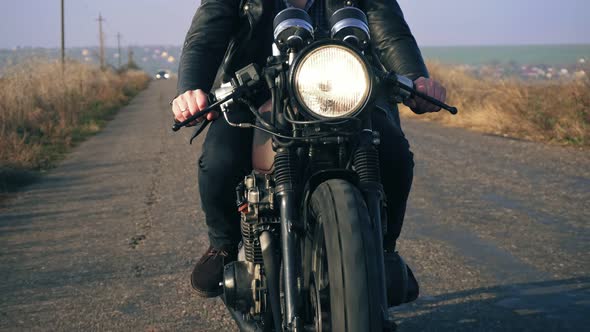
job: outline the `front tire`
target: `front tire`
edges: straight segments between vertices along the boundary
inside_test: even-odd
[[[316,331],[343,331],[352,332],[383,331],[384,317],[387,308],[382,308],[379,300],[384,293],[377,267],[377,245],[367,208],[362,196],[358,189],[350,183],[341,179],[331,179],[319,185],[311,195],[310,210],[312,218],[315,222],[312,233],[312,261],[309,292],[311,305],[311,312]]]

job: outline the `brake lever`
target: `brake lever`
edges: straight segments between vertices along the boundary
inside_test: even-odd
[[[457,108],[446,104],[437,99],[434,98],[415,89],[413,81],[407,77],[398,75],[393,72],[384,73],[384,72],[377,71],[379,77],[383,78],[393,84],[397,88],[405,91],[409,96],[404,97],[418,97],[423,99],[441,108],[446,110],[453,115],[455,115],[459,112]]]

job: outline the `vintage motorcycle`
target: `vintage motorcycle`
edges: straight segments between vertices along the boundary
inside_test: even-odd
[[[241,128],[254,128],[252,171],[236,188],[237,208],[241,214],[242,243],[238,260],[224,267],[223,300],[242,331],[393,331],[395,327],[388,314],[388,308],[417,298],[417,285],[404,261],[383,251],[383,237],[387,231],[384,196],[380,180],[378,151],[379,133],[372,129],[370,112],[374,109],[376,91],[386,88],[400,102],[413,96],[419,96],[455,114],[458,110],[414,90],[411,79],[386,71],[370,62],[369,31],[366,15],[356,8],[348,7],[336,11],[330,20],[331,29],[329,38],[315,38],[310,18],[305,11],[293,8],[285,9],[275,17],[273,54],[263,69],[250,65],[236,72],[233,79],[216,90],[210,98],[210,106],[172,128],[176,131],[213,110],[220,110],[229,125]],[[250,110],[256,119],[255,123],[233,123],[230,114],[238,108]],[[271,111],[261,112],[254,103],[254,96],[262,90],[270,91]],[[206,119],[196,131],[191,140],[201,133],[208,123]]]

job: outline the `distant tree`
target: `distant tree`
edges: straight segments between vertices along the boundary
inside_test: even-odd
[[[134,53],[131,47],[130,46],[128,53],[128,60],[126,65],[118,69],[118,72],[122,73],[123,72],[130,70],[141,70],[141,69],[134,60]]]
[[[128,52],[128,56],[127,69],[130,70],[136,70],[140,69],[139,67],[134,60],[134,53],[132,48],[130,46]]]

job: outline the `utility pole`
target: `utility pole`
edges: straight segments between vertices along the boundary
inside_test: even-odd
[[[121,66],[121,34],[119,33],[117,33],[118,49],[118,67],[120,70]]]
[[[100,53],[100,65],[101,69],[105,69],[105,63],[104,44],[104,37],[102,27],[102,23],[104,19],[101,14],[100,12],[97,20],[99,23],[99,33]]]
[[[61,58],[62,66],[65,66],[65,27],[64,8],[64,0],[61,0]]]

